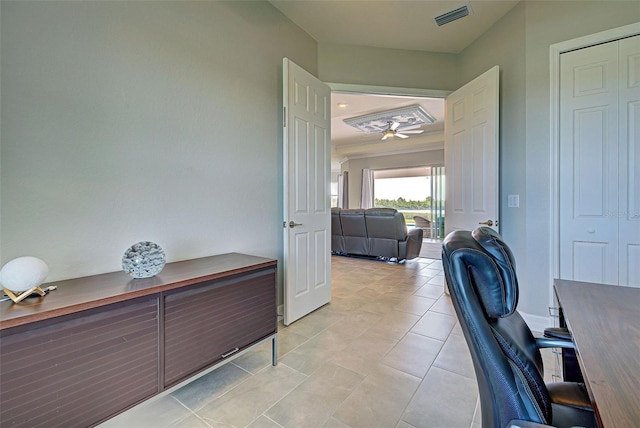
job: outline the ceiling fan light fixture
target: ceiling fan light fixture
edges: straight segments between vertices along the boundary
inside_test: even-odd
[[[386,131],[393,123],[398,123],[394,130],[404,123],[411,125],[428,125],[433,123],[437,120],[419,105],[414,105],[397,109],[378,112],[361,116],[344,119],[344,123],[366,133],[377,133]]]

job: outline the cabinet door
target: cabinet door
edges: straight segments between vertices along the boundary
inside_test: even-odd
[[[277,332],[275,269],[268,270],[240,276],[233,279],[208,281],[187,291],[168,292],[164,300],[165,329],[164,334],[164,386],[168,387],[205,368],[224,359],[264,338]]]
[[[30,325],[30,329],[4,335],[0,340],[0,377],[2,384],[0,391],[0,426],[5,427],[74,427],[91,426],[157,393],[159,389],[158,352],[158,312],[157,297],[131,303],[113,304],[99,310],[87,311],[54,322],[48,321]]]

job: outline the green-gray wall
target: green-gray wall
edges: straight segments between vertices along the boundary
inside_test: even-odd
[[[124,249],[139,240],[150,240],[162,245],[170,261],[230,252],[240,252],[280,259],[282,254],[282,143],[281,128],[282,58],[286,56],[310,72],[317,73],[317,43],[267,2],[21,2],[1,1],[1,167],[0,263],[28,254],[44,259],[50,268],[49,281],[119,270]]]
[[[500,175],[501,231],[516,256],[521,289],[520,310],[542,320],[548,315],[547,308],[551,303],[550,286],[553,274],[550,257],[551,245],[551,178],[549,49],[552,44],[630,24],[640,21],[640,3],[632,1],[523,1],[458,56],[419,52],[396,51],[395,55],[387,49],[319,45],[319,72],[322,79],[333,82],[345,81],[354,84],[445,90],[454,90],[495,65],[500,65]],[[346,169],[358,167],[350,177],[350,202],[359,203],[358,175],[366,160],[349,160]],[[508,208],[506,201],[509,194],[520,194],[520,208]],[[393,61],[373,61],[377,54],[379,58],[390,57]]]
[[[551,44],[640,21],[638,1],[524,1],[458,56],[317,43],[266,2],[0,2],[1,83],[0,186],[0,264],[20,255],[40,256],[51,266],[50,280],[118,270],[123,249],[143,238],[163,244],[170,261],[234,251],[282,259],[281,60],[285,56],[328,82],[452,91],[497,63],[501,69],[501,230],[515,251],[522,288],[521,311],[544,317],[550,301],[550,221],[549,48]],[[521,208],[506,208],[506,194],[520,194]]]
[[[550,255],[552,242],[551,219],[552,193],[550,126],[550,45],[640,21],[640,3],[633,1],[527,1],[520,4],[460,55],[461,84],[496,64],[500,65],[501,139],[501,231],[514,252],[518,263],[518,272],[521,288],[519,309],[528,314],[543,317],[548,315],[547,308],[552,302],[550,286],[554,273]],[[507,194],[520,194],[520,208],[507,208]]]
[[[449,90],[455,89],[457,82],[456,78],[457,74],[456,55],[402,50],[320,43],[318,47],[318,76],[320,80],[327,82],[364,85]]]

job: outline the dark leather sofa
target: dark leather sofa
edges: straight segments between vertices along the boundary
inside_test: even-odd
[[[332,253],[340,255],[353,255],[373,257],[400,262],[418,257],[422,245],[423,229],[413,229],[408,232],[403,215],[394,209],[388,208],[356,209],[348,209],[332,208]]]

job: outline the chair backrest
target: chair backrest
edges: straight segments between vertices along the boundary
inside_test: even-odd
[[[443,266],[452,301],[472,357],[480,394],[483,427],[504,427],[512,420],[518,419],[547,424],[551,421],[551,402],[543,378],[542,359],[533,335],[516,309],[518,301],[518,285],[513,254],[500,236],[493,229],[482,227],[471,232],[459,230],[449,234],[443,243]]]
[[[416,225],[416,227],[422,227],[427,228],[425,227],[430,227],[431,223],[432,222],[428,219],[422,216],[416,215],[417,216],[413,216],[414,221]]]

